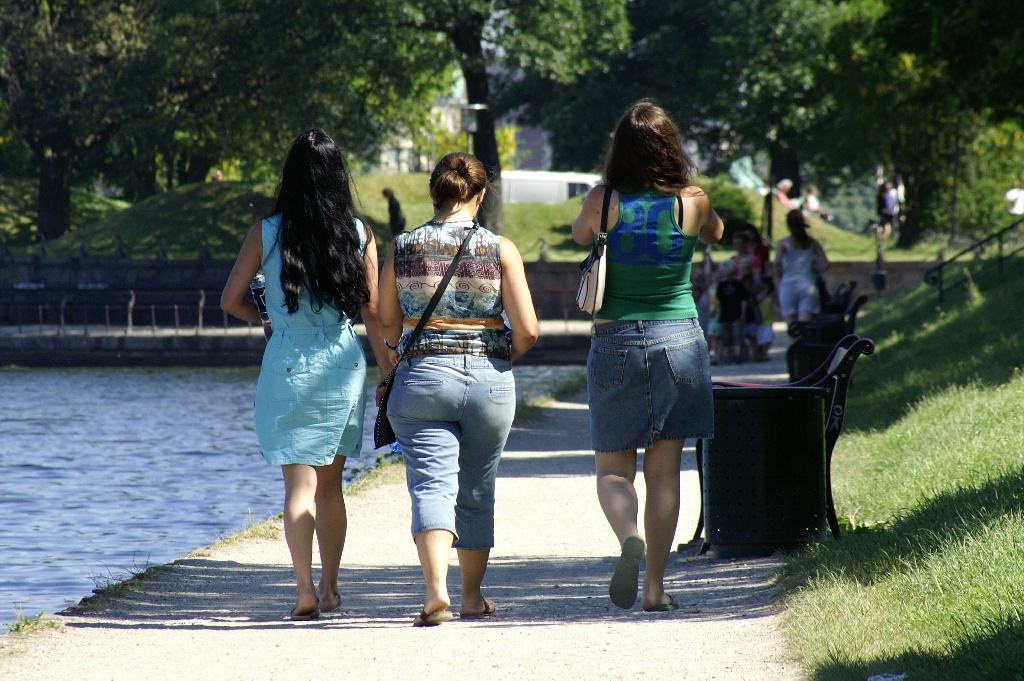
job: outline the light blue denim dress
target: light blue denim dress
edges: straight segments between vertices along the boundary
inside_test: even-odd
[[[262,221],[262,235],[264,258],[262,267],[266,280],[266,301],[274,332],[266,347],[255,395],[255,427],[262,454],[270,465],[301,464],[316,466],[330,465],[336,455],[358,457],[362,455],[363,418],[366,398],[366,359],[360,342],[349,319],[330,304],[314,311],[307,291],[303,290],[298,311],[288,314],[280,282],[281,252],[279,245],[280,216],[273,216]],[[361,252],[366,248],[362,223],[357,220]]]

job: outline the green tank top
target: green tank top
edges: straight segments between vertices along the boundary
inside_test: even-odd
[[[630,195],[619,192],[619,221],[608,231],[606,284],[602,307],[595,316],[600,319],[617,320],[666,320],[697,318],[696,306],[692,296],[691,264],[698,237],[684,234],[674,215],[674,206],[678,197],[652,192]]]

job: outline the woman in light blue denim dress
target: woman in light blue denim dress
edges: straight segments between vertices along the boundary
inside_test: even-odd
[[[494,500],[497,466],[514,418],[516,398],[510,363],[528,350],[537,339],[538,325],[520,254],[512,242],[479,226],[475,219],[486,190],[486,174],[481,162],[468,153],[453,153],[441,159],[430,177],[430,192],[436,213],[430,222],[395,237],[381,273],[380,320],[386,341],[401,359],[388,407],[388,416],[403,450],[412,509],[412,530],[426,584],[425,602],[413,625],[434,626],[452,618],[446,580],[450,549],[456,546],[462,577],[460,616],[466,618],[493,616],[497,605],[482,595],[481,586],[494,540]],[[468,245],[440,301],[414,344],[409,336],[465,239]],[[506,313],[511,327],[511,343],[505,334],[502,312]]]
[[[354,214],[347,168],[334,142],[323,131],[309,130],[297,138],[288,154],[272,214],[251,228],[223,291],[221,305],[226,312],[253,323],[262,323],[257,308],[247,295],[250,282],[261,268],[266,278],[266,307],[274,330],[265,351],[255,399],[255,424],[261,452],[269,464],[281,466],[285,484],[284,527],[296,577],[297,602],[289,615],[292,620],[310,620],[341,605],[337,579],[348,524],[341,484],[346,457],[361,457],[367,362],[350,320],[361,312],[376,359],[382,367],[389,361],[376,318],[376,249],[373,235]],[[314,587],[312,572],[312,543],[315,532],[321,554],[321,574],[318,587]]]
[[[639,567],[646,550],[647,562],[641,604],[646,611],[673,611],[677,604],[664,590],[664,575],[679,515],[681,452],[686,438],[704,438],[713,436],[713,401],[708,348],[699,324],[690,280],[692,257],[698,241],[711,245],[722,237],[723,225],[703,191],[689,183],[696,170],[683,148],[677,127],[661,108],[644,99],[628,108],[616,127],[605,168],[605,182],[591,191],[572,227],[575,241],[590,246],[601,229],[602,204],[609,193],[606,258],[607,276],[603,304],[597,312],[587,369],[592,444],[596,453],[598,499],[622,549],[608,592],[618,607],[633,608],[638,594]],[[644,517],[645,544],[638,528],[638,499],[634,483],[640,449],[644,448],[643,469],[647,495]]]

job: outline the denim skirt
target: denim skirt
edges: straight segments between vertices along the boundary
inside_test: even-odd
[[[709,353],[703,333],[696,319],[664,321],[614,321],[595,325],[587,365],[587,375],[592,445],[597,453],[608,453],[647,448],[657,441],[712,437],[714,412]]]

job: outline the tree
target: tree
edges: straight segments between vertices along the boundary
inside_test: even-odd
[[[991,109],[996,119],[1019,118],[1024,112],[1024,36],[1024,3],[1002,0],[930,0],[926,2],[911,0],[886,0],[887,11],[879,20],[878,31],[895,52],[925,58],[941,67],[945,78],[944,86],[963,103],[974,110]]]
[[[991,134],[990,124],[1024,114],[1024,32],[1024,4],[993,0],[937,0],[925,3],[908,0],[849,0],[823,4],[809,0],[690,0],[638,0],[628,5],[633,40],[629,49],[609,59],[607,68],[593,71],[571,84],[556,86],[534,74],[515,85],[501,101],[505,111],[521,110],[525,122],[542,125],[551,133],[556,167],[590,170],[600,165],[608,134],[620,112],[633,100],[654,96],[681,125],[685,139],[698,143],[702,162],[714,173],[738,155],[766,151],[772,158],[772,178],[790,177],[798,184],[808,168],[820,184],[836,184],[862,177],[879,162],[902,177],[906,192],[905,219],[898,244],[908,246],[928,232],[950,227],[954,178],[974,180],[978,168],[992,169],[994,164],[961,158],[966,151],[992,148],[978,141]]]
[[[499,150],[495,133],[495,112],[490,78],[500,70],[511,71],[527,69],[557,82],[568,82],[600,65],[606,57],[624,47],[628,34],[624,0],[544,0],[528,3],[515,0],[459,0],[447,3],[424,3],[395,0],[385,16],[392,16],[397,35],[407,35],[409,31],[445,36],[447,43],[446,56],[457,63],[464,76],[469,103],[486,105],[478,112],[473,140],[475,152],[486,168],[490,187],[480,214],[481,221],[491,230],[500,233],[503,227]]]
[[[618,115],[634,100],[652,96],[676,119],[688,141],[697,142],[704,163],[712,168],[723,168],[733,157],[766,149],[772,156],[772,174],[799,182],[799,161],[817,153],[807,133],[828,111],[828,102],[818,78],[826,8],[811,0],[758,0],[751,2],[640,0],[630,3],[628,15],[632,28],[632,46],[621,54],[611,57],[607,69],[596,70],[574,83],[554,88],[542,77],[534,76],[519,84],[504,104],[511,111],[517,98],[526,101],[525,119],[553,131],[554,159],[558,167],[590,170],[600,164],[608,135]]]
[[[290,0],[272,3],[253,3],[246,0],[167,2],[150,51],[153,72],[164,74],[178,96],[165,99],[156,116],[143,125],[129,126],[104,163],[104,173],[128,173],[121,181],[130,186],[139,168],[154,192],[154,157],[159,156],[163,162],[162,174],[169,187],[203,180],[214,163],[228,159],[239,161],[249,174],[276,176],[288,143],[303,129],[317,126],[328,131],[348,156],[369,158],[387,138],[426,127],[430,107],[448,81],[445,65],[434,60],[439,40],[414,33],[401,42],[378,26],[378,6],[333,0]]]
[[[31,148],[39,172],[38,229],[45,238],[59,237],[70,228],[70,187],[76,159],[85,150],[102,146],[127,122],[145,116],[152,105],[145,80],[135,68],[144,52],[151,26],[151,2],[138,2],[128,5],[115,0],[34,0],[2,0],[0,7],[0,88],[9,108],[8,121]]]
[[[217,159],[234,159],[251,168],[277,169],[290,141],[305,127],[326,128],[349,155],[369,157],[387,137],[426,125],[430,105],[446,83],[445,64],[432,59],[441,43],[435,36],[412,34],[402,40],[378,30],[379,3],[356,4],[342,0],[288,0],[258,4],[247,0],[143,0],[129,4],[114,0],[0,0],[0,82],[10,124],[31,147],[39,169],[39,230],[48,239],[60,235],[69,228],[69,193],[73,174],[88,178],[99,171],[134,198],[154,193],[159,172],[169,187],[203,179]]]

